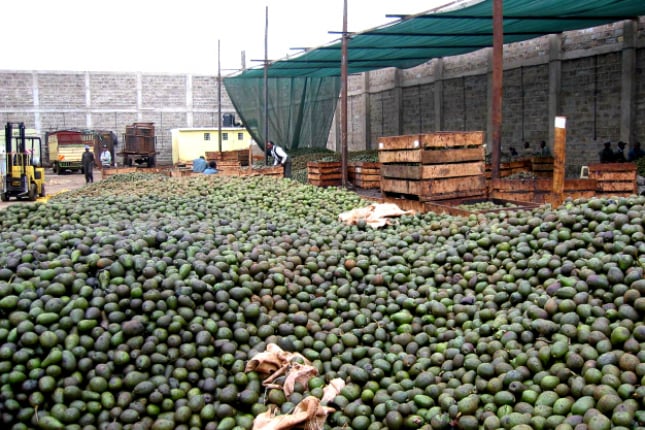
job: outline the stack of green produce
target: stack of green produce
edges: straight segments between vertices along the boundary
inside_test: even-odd
[[[322,385],[336,377],[348,384],[331,404],[336,410],[327,419],[325,428],[380,429],[636,429],[645,426],[645,278],[644,197],[566,202],[565,206],[461,217],[432,214],[401,217],[396,224],[377,230],[337,223],[337,214],[367,203],[349,192],[263,177],[168,178],[144,174],[119,175],[41,203],[9,206],[0,217],[0,420],[6,429],[251,429],[254,416],[274,403],[286,414],[306,395],[322,396]],[[244,371],[246,362],[270,343],[303,355],[317,367],[319,375],[287,397],[279,389],[265,389],[257,373]]]

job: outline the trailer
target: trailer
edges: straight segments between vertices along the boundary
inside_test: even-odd
[[[66,172],[82,172],[82,156],[85,146],[89,146],[95,155],[96,163],[96,167],[101,167],[98,158],[104,147],[108,148],[112,155],[112,159],[114,159],[114,153],[117,142],[115,133],[102,130],[68,129],[46,133],[46,143],[49,155],[49,159],[53,172],[60,175]]]
[[[122,151],[118,154],[123,157],[123,162],[125,166],[142,166],[155,167],[156,144],[156,140],[154,123],[146,122],[137,122],[130,125],[126,126],[126,131],[122,138],[124,143]]]

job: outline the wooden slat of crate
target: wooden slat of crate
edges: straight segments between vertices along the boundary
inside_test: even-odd
[[[489,187],[491,191],[510,192],[515,192],[534,191],[536,188],[536,179],[492,179],[490,183]]]
[[[489,186],[489,196],[497,198],[503,198],[507,199],[511,198],[523,201],[532,201],[538,203],[543,203],[547,201],[552,192],[553,183],[552,179],[540,178],[534,179],[498,179],[490,181]],[[565,179],[564,188],[564,193],[565,197],[578,198],[588,198],[596,195],[597,185],[597,181],[589,179]]]
[[[410,195],[419,196],[421,190],[420,185],[420,181],[402,179],[382,178],[381,181],[381,188],[382,192],[391,193],[403,194]]]
[[[471,132],[439,132],[423,134],[420,135],[421,145],[423,148],[430,149],[444,149],[458,147],[483,146],[484,142],[484,132],[480,131],[473,131]]]
[[[342,176],[340,172],[335,172],[331,173],[308,173],[308,179],[311,180],[318,180],[316,181],[325,180],[341,180]]]
[[[321,174],[340,172],[341,166],[341,162],[307,162],[307,169],[308,173]]]
[[[417,133],[412,135],[389,136],[378,138],[378,150],[381,151],[404,150],[408,150],[421,148],[420,137]]]
[[[500,178],[511,176],[511,175],[523,172],[531,172],[531,165],[530,160],[519,160],[517,161],[513,161],[509,163],[500,163],[498,171]],[[485,167],[486,171],[486,177],[491,179],[492,175],[492,165],[487,163]]]
[[[553,170],[553,166],[554,160],[552,157],[533,157],[531,160],[531,168],[533,172],[549,171],[549,172]]]
[[[341,180],[339,179],[323,179],[319,180],[308,180],[311,185],[322,187],[333,186],[340,186],[341,184]]]
[[[380,180],[381,175],[379,172],[373,173],[365,173],[360,171],[356,172],[357,171],[348,171],[348,178],[351,179],[373,180]]]
[[[479,175],[483,174],[484,166],[482,162],[472,162],[470,163],[449,164],[427,165],[399,165],[395,164],[382,166],[381,174],[384,177],[419,180],[428,179],[466,176]]]
[[[401,149],[394,151],[385,151],[381,150],[378,152],[378,156],[379,162],[384,164],[391,163],[422,163],[423,159],[424,151],[421,149]]]
[[[564,189],[565,193],[571,193],[578,192],[585,193],[589,191],[592,192],[597,189],[597,181],[594,179],[565,179],[564,185]]]
[[[352,181],[353,185],[359,188],[366,189],[375,189],[380,188],[381,184],[381,181],[380,176],[379,178],[375,180],[355,179]]]
[[[349,162],[348,165],[348,169],[354,168],[371,169],[380,169],[381,165],[381,163],[377,162],[358,162],[354,161],[356,162]]]
[[[516,200],[524,202],[536,202],[535,192],[531,191],[523,191],[501,190],[493,190],[489,192],[489,198],[495,198],[509,200]]]
[[[471,176],[450,178],[434,179],[416,180],[385,178],[381,178],[381,191],[387,193],[393,193],[416,196],[421,200],[433,200],[439,198],[454,198],[481,195],[486,193],[486,183],[483,175]]]
[[[483,161],[485,153],[483,146],[471,148],[459,148],[440,150],[425,150],[421,148],[413,148],[393,150],[380,150],[378,153],[379,163],[415,163],[426,164],[449,163],[456,163],[474,161]]]
[[[356,175],[366,177],[374,176],[375,177],[380,177],[381,163],[373,163],[355,162],[353,163],[348,163],[348,176],[351,178]]]
[[[637,194],[637,184],[630,182],[616,182],[618,181],[609,182],[600,181],[598,184],[598,191],[606,193],[609,192],[613,192],[633,194]]]
[[[593,163],[588,165],[589,171],[590,176],[594,175],[598,175],[611,172],[636,172],[637,167],[635,163],[631,162],[624,163]]]
[[[448,178],[424,180],[420,181],[421,185],[420,200],[435,200],[439,198],[454,198],[481,195],[486,193],[486,181],[484,175],[477,175],[473,176],[468,176]]]
[[[249,152],[248,148],[243,150],[221,151],[207,151],[205,154],[205,158],[209,161],[214,160],[219,163],[226,161],[239,161],[243,165],[249,165]]]
[[[102,177],[105,178],[114,175],[120,174],[133,173],[137,171],[137,167],[119,167],[117,168],[111,168],[103,169],[102,172]]]
[[[359,188],[364,189],[379,189],[381,185],[381,183],[380,179],[378,180],[369,181],[361,180],[354,180],[353,185]]]
[[[254,168],[248,167],[244,167],[239,169],[239,176],[271,176],[282,177],[284,174],[284,168],[280,165],[281,166],[262,167]]]
[[[539,178],[533,179],[500,179],[492,180],[490,184],[491,190],[502,191],[515,191],[522,192],[527,191],[552,192],[553,182],[551,179]],[[588,179],[565,179],[564,186],[564,191],[591,191],[596,189],[597,180]]]
[[[440,151],[430,150],[425,150],[420,153],[420,163],[425,164],[448,163],[456,163],[474,161],[483,161],[485,156],[485,150],[483,146],[480,147],[468,148],[448,149]]]
[[[599,181],[608,182],[617,181],[615,182],[632,181],[636,181],[636,176],[635,172],[619,171],[610,171],[608,172],[600,172],[590,173],[590,177]]]

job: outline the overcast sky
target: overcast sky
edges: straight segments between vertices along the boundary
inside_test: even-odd
[[[274,60],[298,53],[293,48],[316,47],[338,39],[339,35],[329,33],[342,31],[344,0],[100,0],[11,0],[3,2],[0,38],[5,48],[0,56],[0,70],[126,71],[213,74],[218,74],[218,39],[222,76],[242,68],[243,51],[246,67],[258,67],[264,57],[265,19],[268,7],[268,58]],[[348,30],[355,33],[394,21],[387,14],[413,14],[423,12],[448,2],[448,0],[348,0]]]

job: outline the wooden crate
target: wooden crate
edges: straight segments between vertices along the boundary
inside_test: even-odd
[[[628,196],[633,194],[637,194],[638,190],[637,179],[637,167],[635,163],[599,163],[589,165],[589,178],[597,180],[597,189],[598,195],[603,195]]]
[[[358,188],[369,189],[380,188],[381,176],[380,169],[381,171],[381,163],[367,162],[352,162],[348,164],[348,178],[351,183]]]
[[[249,166],[249,151],[247,148],[242,150],[222,151],[208,151],[204,154],[207,161],[215,160],[217,163],[219,168],[220,163],[225,162],[239,162],[241,166]]]
[[[484,172],[485,167],[484,160],[483,132],[439,132],[426,134],[384,137],[379,140],[379,160],[381,164],[381,191],[385,196],[402,197],[424,201],[486,195],[486,182]]]
[[[340,186],[342,182],[341,162],[307,162],[307,171],[308,183],[318,186]]]

